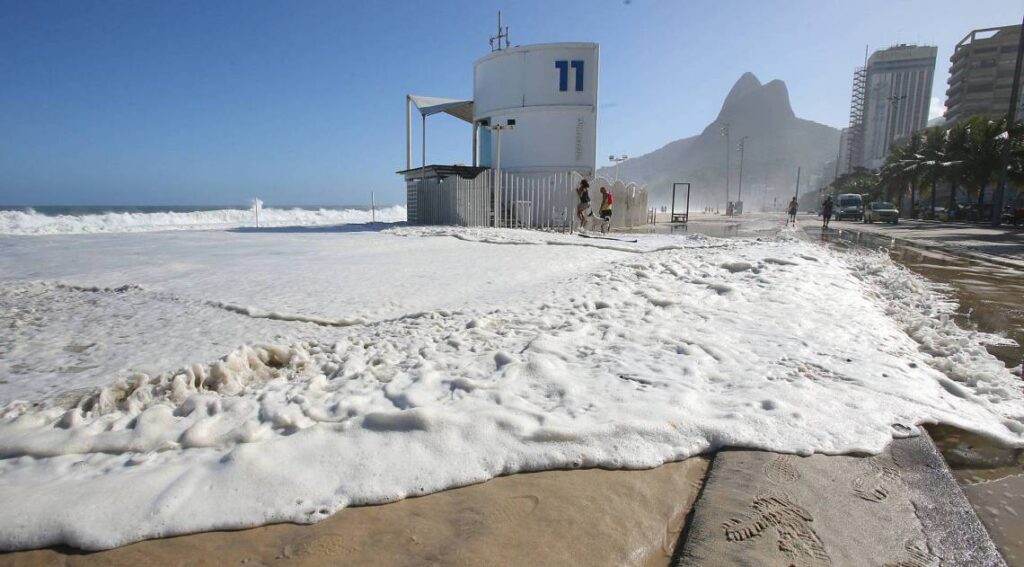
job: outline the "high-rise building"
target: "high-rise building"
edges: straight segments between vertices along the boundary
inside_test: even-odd
[[[840,175],[850,172],[849,159],[850,147],[849,149],[850,128],[842,128],[840,134],[840,140],[838,158],[838,171]]]
[[[1021,31],[1020,24],[1002,27],[973,30],[957,44],[951,59],[950,75],[948,81],[945,118],[951,124],[979,114],[995,121],[1005,117],[1009,105],[1018,45]]]
[[[933,82],[937,48],[933,46],[900,45],[874,52],[868,59],[864,68],[855,72],[851,110],[849,164],[850,169],[859,166],[875,169],[881,167],[892,143],[926,126]]]

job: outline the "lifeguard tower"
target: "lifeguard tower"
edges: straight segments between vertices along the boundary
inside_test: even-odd
[[[596,172],[596,148],[599,74],[599,47],[597,43],[575,42],[512,46],[499,12],[498,34],[490,39],[491,52],[473,63],[473,99],[463,99],[413,95],[406,95],[406,168],[400,172],[406,179],[409,222],[416,224],[455,224],[546,227],[560,222],[573,205],[575,183],[582,178],[593,179]],[[427,164],[427,118],[437,114],[446,114],[469,123],[472,137],[470,166]],[[622,185],[623,192],[616,192],[616,206],[642,193],[643,205],[639,215],[642,220],[646,212],[646,192],[640,187]],[[413,162],[413,107],[421,116],[420,162],[418,168]]]

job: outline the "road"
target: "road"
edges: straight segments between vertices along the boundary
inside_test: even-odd
[[[973,224],[932,221],[904,220],[896,224],[873,223],[869,224],[852,221],[833,221],[829,228],[842,232],[848,230],[900,240],[918,247],[943,250],[952,253],[1009,265],[1024,268],[1024,227],[1003,226],[997,227]],[[809,225],[820,224],[820,219],[809,215],[804,215],[799,218],[800,222]]]

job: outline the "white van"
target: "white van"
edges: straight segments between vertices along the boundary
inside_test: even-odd
[[[839,194],[835,202],[833,213],[835,220],[853,219],[858,221],[863,219],[864,209],[862,196],[858,194]]]

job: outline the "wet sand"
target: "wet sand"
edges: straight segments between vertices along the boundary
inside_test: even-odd
[[[708,460],[700,457],[643,471],[573,470],[520,474],[494,479],[488,482],[378,506],[352,507],[314,525],[280,524],[233,532],[213,532],[142,542],[102,552],[83,553],[68,549],[46,549],[0,555],[0,566],[77,565],[312,565],[335,564],[360,565],[570,565],[668,565],[678,538],[708,468]]]

